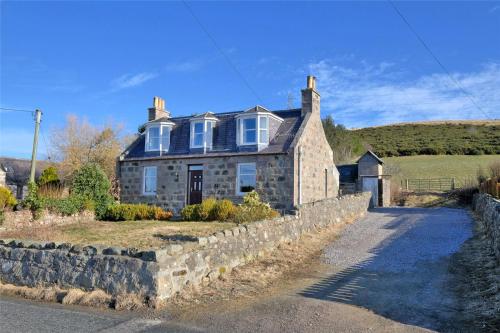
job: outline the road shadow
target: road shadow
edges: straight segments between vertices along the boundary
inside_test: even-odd
[[[363,307],[387,318],[406,324],[442,331],[456,331],[456,318],[458,309],[453,293],[449,287],[452,281],[448,268],[451,255],[458,250],[461,244],[471,236],[470,218],[466,212],[458,209],[444,208],[432,209],[395,207],[374,209],[360,222],[362,227],[368,228],[368,223],[376,223],[379,230],[375,231],[388,235],[380,241],[374,241],[370,235],[366,235],[367,252],[365,258],[349,265],[328,261],[332,266],[332,273],[318,282],[299,292],[301,296]],[[344,251],[343,256],[349,258],[349,250],[354,250],[347,247],[337,249],[334,242],[330,248],[325,249],[325,257],[328,257],[328,251]]]

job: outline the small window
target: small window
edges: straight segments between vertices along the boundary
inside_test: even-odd
[[[264,144],[268,144],[269,140],[268,131],[268,117],[261,117],[263,116],[259,117],[259,143]]]
[[[167,151],[168,153],[170,141],[170,127],[168,126],[163,125],[162,127],[161,125],[161,150],[163,151]]]
[[[145,151],[163,151],[168,152],[169,148],[170,140],[170,135],[171,125],[155,125],[147,127],[146,140],[146,144]]]
[[[243,143],[246,144],[256,143],[257,142],[256,138],[257,134],[256,127],[256,118],[249,118],[243,120]]]
[[[242,163],[238,165],[237,176],[237,195],[243,195],[246,193],[253,191],[256,187],[256,163]]]
[[[157,167],[153,166],[151,167],[145,167],[144,170],[143,190],[143,194],[146,195],[154,195],[156,194],[157,186]]]
[[[199,147],[203,146],[204,136],[204,124],[203,122],[199,122],[194,124],[193,135],[193,146],[195,147]]]
[[[154,150],[159,150],[160,148],[160,129],[159,125],[154,127],[150,127],[148,130],[147,145],[147,150],[151,151]]]

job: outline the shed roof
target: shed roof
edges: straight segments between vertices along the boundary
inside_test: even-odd
[[[363,159],[366,156],[370,156],[376,159],[380,164],[384,164],[383,160],[380,159],[375,153],[370,150],[367,151],[367,152],[360,157],[357,161],[358,164],[362,158]]]

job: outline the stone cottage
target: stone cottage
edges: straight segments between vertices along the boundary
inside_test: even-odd
[[[302,90],[301,108],[297,109],[271,111],[261,106],[256,106],[243,111],[220,113],[207,112],[187,117],[171,117],[163,99],[155,96],[153,107],[148,109],[148,121],[144,126],[144,131],[120,156],[118,166],[121,188],[121,201],[127,203],[151,203],[179,212],[185,205],[199,203],[207,197],[226,198],[238,203],[246,193],[256,189],[263,200],[280,210],[289,210],[300,204],[338,196],[339,175],[333,160],[332,151],[325,137],[320,116],[320,96],[316,89],[315,77],[308,76],[306,88]]]

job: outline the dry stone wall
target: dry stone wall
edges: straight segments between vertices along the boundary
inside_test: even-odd
[[[474,196],[473,204],[473,208],[480,216],[485,229],[485,234],[489,242],[492,249],[495,253],[497,259],[500,263],[500,200],[494,198],[488,194],[481,193]]]
[[[299,206],[296,214],[239,226],[205,237],[199,237],[195,241],[172,244],[158,250],[142,251],[131,249],[111,247],[87,246],[7,240],[0,241],[0,281],[17,285],[35,286],[44,285],[56,285],[87,290],[101,289],[114,296],[121,294],[134,294],[142,296],[153,304],[160,304],[165,300],[179,292],[188,285],[197,285],[216,278],[268,250],[275,248],[279,243],[298,239],[303,233],[310,232],[345,220],[362,216],[369,207],[370,193],[363,194],[327,199]]]
[[[35,220],[29,210],[21,210],[17,211],[8,211],[4,212],[5,216],[5,220],[2,226],[9,229],[18,229],[30,227],[66,224],[95,220],[94,212],[90,211],[85,211],[69,216],[65,216],[51,213],[46,210],[43,211],[41,217]]]

